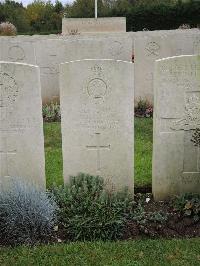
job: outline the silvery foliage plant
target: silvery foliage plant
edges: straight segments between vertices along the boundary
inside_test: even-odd
[[[40,190],[36,188],[33,184],[27,183],[18,178],[9,179],[9,185],[5,186],[1,185],[0,192],[0,243],[4,245],[14,245],[23,244],[32,245],[37,243],[44,242],[48,241],[51,237],[55,226],[57,221],[56,217],[57,209],[58,208],[53,198],[50,194]]]

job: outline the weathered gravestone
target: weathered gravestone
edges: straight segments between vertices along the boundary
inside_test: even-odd
[[[40,65],[41,77],[42,97],[43,103],[54,101],[59,101],[60,97],[59,86],[59,64],[65,62],[77,60],[90,58],[95,59],[117,59],[127,61],[131,61],[132,53],[132,40],[129,38],[106,38],[104,37],[100,38],[86,37],[88,38],[76,37],[72,39],[62,40],[46,40],[35,42],[36,51],[37,65]]]
[[[188,30],[184,30],[180,31],[175,30],[173,31],[160,31],[147,32],[145,36],[141,37],[141,36],[135,38],[134,48],[134,52],[135,68],[134,67],[135,75],[135,102],[137,102],[141,99],[146,99],[153,104],[154,91],[153,93],[153,78],[154,64],[155,60],[173,56],[186,55],[198,54],[200,50],[200,32]]]
[[[155,33],[152,33],[152,36],[139,37],[135,39],[134,50],[134,60],[135,68],[134,66],[135,84],[135,102],[137,102],[141,99],[146,99],[152,103],[153,101],[153,73],[154,61],[161,58],[166,57],[165,54],[169,54],[170,48],[166,42],[164,34],[160,36]]]
[[[59,101],[59,64],[63,62],[65,62],[66,53],[65,52],[64,45],[65,45],[64,41],[60,40],[40,40],[35,43],[36,54],[36,58],[37,64],[40,67],[41,83],[42,100],[44,104],[45,103],[53,101]]]
[[[6,37],[1,39],[0,40],[0,45],[1,49],[0,56],[0,60],[3,61],[15,62],[31,64],[35,64],[36,62],[35,52],[33,43],[24,39]]]
[[[195,129],[200,127],[200,56],[179,56],[156,61],[155,74],[154,126],[153,153],[153,193],[156,200],[162,200],[173,195],[189,192],[200,192],[200,148],[195,146],[191,140]]]
[[[97,33],[106,32],[126,32],[126,18],[124,17],[102,17],[100,18],[63,18],[62,23],[62,34],[66,35],[71,34],[84,33],[93,32]]]
[[[132,61],[132,39],[129,37],[119,37],[121,36],[113,37],[107,36],[100,37],[102,38],[95,36],[91,37],[87,36],[89,37],[80,37],[75,39],[67,40],[65,41],[67,53],[66,54],[66,58],[65,58],[67,62],[72,61],[91,58],[94,59],[111,59],[127,61]]]
[[[78,174],[79,172],[88,173],[94,175],[99,175],[111,181],[118,188],[126,186],[133,190],[133,127],[134,107],[133,84],[133,64],[128,62],[109,60],[81,60],[62,64],[61,63],[60,72],[61,103],[62,125],[62,129],[64,172],[64,179],[66,183],[70,176]]]
[[[32,65],[17,63],[1,62],[0,63],[0,183],[12,177],[19,177],[23,179],[28,180],[43,188],[45,187],[44,152],[43,127],[41,97],[39,75],[39,68]]]

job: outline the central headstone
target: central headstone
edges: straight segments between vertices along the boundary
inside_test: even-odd
[[[111,59],[127,61],[131,61],[132,55],[132,43],[130,38],[117,38],[111,37],[107,38],[103,37],[95,38],[80,38],[82,37],[76,38],[77,37],[67,40],[48,40],[38,41],[35,45],[36,49],[37,65],[40,66],[41,79],[42,93],[42,97],[43,103],[47,103],[53,101],[59,101],[60,97],[59,92],[59,64],[61,63],[83,59],[89,58],[98,59]]]
[[[112,182],[118,188],[126,186],[133,190],[133,142],[134,138],[133,133],[134,102],[133,89],[133,64],[128,62],[109,60],[82,60],[62,64],[60,69],[61,103],[63,149],[64,173],[65,182],[68,182],[70,176],[76,175],[81,172],[95,175],[99,175]]]
[[[195,193],[200,193],[200,146],[195,146],[192,141],[195,130],[200,127],[200,56],[179,56],[156,61],[155,77],[154,122],[153,160],[153,192],[156,200],[162,200],[174,195],[192,192]]]
[[[18,63],[0,62],[0,184],[10,180],[14,177],[22,179],[26,181],[30,181],[35,184],[44,189],[45,185],[44,152],[43,123],[42,118],[42,111],[41,96],[39,74],[39,68],[36,66]]]

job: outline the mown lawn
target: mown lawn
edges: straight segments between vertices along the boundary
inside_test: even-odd
[[[142,118],[136,118],[135,121],[135,186],[145,186],[151,184],[151,173],[152,151],[152,119]],[[60,123],[45,123],[44,127],[45,139],[46,168],[47,182],[47,187],[51,187],[54,183],[59,185],[63,183],[62,170],[62,160],[61,137],[61,130]]]
[[[200,265],[200,239],[192,239],[190,240],[144,240],[117,242],[111,242],[79,243],[61,244],[32,247],[4,248],[0,249],[0,265],[4,266],[9,265],[17,265],[21,266],[30,265],[69,266],[67,265],[85,266],[83,265],[92,266],[98,265],[101,266],[138,266],[142,265],[155,266],[175,265],[186,266],[195,266]]]

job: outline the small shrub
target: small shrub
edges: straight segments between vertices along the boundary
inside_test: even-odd
[[[48,104],[47,104],[43,106],[43,118],[45,122],[60,122],[61,120],[61,118],[60,105],[57,103],[50,102],[52,103]]]
[[[137,104],[135,108],[135,116],[142,117],[153,117],[153,106],[146,100],[144,100],[140,99]]]
[[[32,184],[27,184],[20,180],[16,181],[13,178],[12,183],[9,187],[5,188],[1,188],[0,195],[0,242],[5,245],[9,245],[28,244],[32,245],[41,242],[45,242],[51,237],[56,221],[56,211],[58,208],[53,198],[48,194],[44,192],[37,190]]]
[[[98,240],[113,240],[120,239],[123,235],[123,231],[126,225],[126,221],[132,212],[135,205],[132,195],[126,190],[117,192],[106,189],[106,185],[101,177],[82,174],[75,177],[71,177],[69,184],[64,187],[55,189],[54,191],[59,208],[59,219],[67,238],[74,241],[80,240],[81,241],[85,240],[89,241]]]
[[[131,220],[136,222],[140,231],[146,235],[155,236],[156,232],[157,231],[152,230],[153,226],[153,225],[157,228],[159,228],[167,222],[169,215],[169,214],[161,210],[155,211],[153,211],[145,210],[144,205],[145,205],[143,201],[141,200],[140,199],[137,203],[137,207],[134,212]]]
[[[3,22],[1,23],[0,24],[0,36],[15,36],[17,34],[17,30],[15,26],[11,23],[7,22]]]
[[[173,207],[174,206],[176,210],[180,211],[184,216],[186,216],[190,217],[194,219],[194,221],[199,221],[200,219],[200,196],[199,194],[195,194],[189,193],[181,196],[177,196],[172,202]]]

